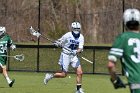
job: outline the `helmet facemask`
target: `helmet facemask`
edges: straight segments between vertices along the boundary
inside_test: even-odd
[[[73,22],[71,26],[72,30],[72,34],[75,38],[79,38],[81,30],[81,26],[79,22]]]

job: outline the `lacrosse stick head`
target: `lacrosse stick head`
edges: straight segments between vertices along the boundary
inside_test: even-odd
[[[40,37],[38,36],[42,35],[31,26],[29,29],[30,34],[37,37],[38,38]]]
[[[15,55],[14,58],[19,61],[23,61],[24,59],[24,55],[22,54],[18,55]]]

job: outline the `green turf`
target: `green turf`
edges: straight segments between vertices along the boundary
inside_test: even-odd
[[[11,88],[8,87],[6,80],[2,77],[4,76],[0,75],[0,93],[75,93],[75,74],[69,74],[67,75],[72,77],[71,78],[67,77],[62,79],[53,79],[46,85],[43,84],[43,81],[45,73],[27,72],[9,72],[10,77],[16,79],[16,81],[13,87]],[[109,80],[109,76],[107,75],[89,75],[85,74],[87,75],[83,75],[83,87],[85,91],[85,93],[129,93],[129,91],[128,87],[125,89],[121,89],[115,90],[111,84]],[[125,77],[120,77],[125,81],[126,81]]]

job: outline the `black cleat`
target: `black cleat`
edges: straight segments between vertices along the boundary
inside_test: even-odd
[[[10,82],[9,87],[12,87],[15,81],[15,79],[13,79],[11,83]]]

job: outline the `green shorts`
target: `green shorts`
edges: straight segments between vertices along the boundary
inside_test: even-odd
[[[7,57],[0,57],[0,66],[5,66],[7,62]]]
[[[131,93],[140,93],[140,84],[138,83],[136,84],[130,84],[130,88],[131,90],[130,89]]]
[[[130,91],[132,92],[130,93],[140,93],[140,89],[134,89]]]

